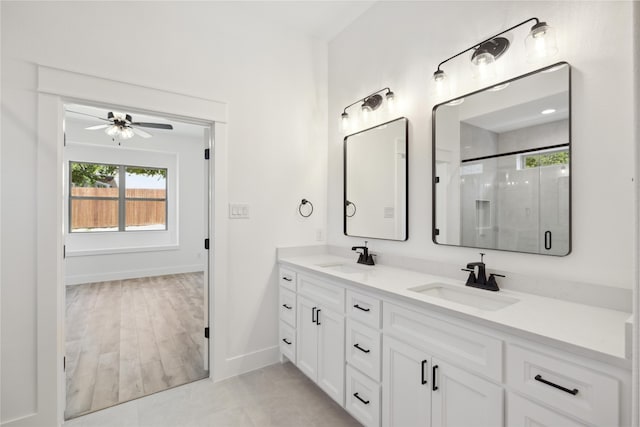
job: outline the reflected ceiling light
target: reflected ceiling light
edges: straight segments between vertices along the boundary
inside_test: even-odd
[[[510,83],[508,81],[507,83],[499,84],[494,86],[487,90],[490,91],[499,91],[504,89],[509,86]]]
[[[386,87],[371,94],[352,103],[345,107],[341,116],[341,129],[345,132],[349,129],[350,123],[350,117],[347,111],[349,108],[361,102],[361,109],[363,121],[367,122],[369,119],[370,113],[378,109],[382,105],[385,98],[386,98],[388,110],[394,114],[395,110],[396,97],[390,88]],[[380,92],[386,91],[385,97],[384,99]]]
[[[456,106],[461,104],[464,102],[464,98],[457,98],[459,99],[455,99],[447,103],[446,105],[451,106]]]
[[[541,114],[546,115],[551,114],[557,111],[555,110],[557,109],[546,109],[542,111],[541,110]]]
[[[536,21],[525,40],[525,46],[528,58],[533,59],[541,59],[555,54],[558,50],[556,44],[554,30],[545,22],[541,22],[537,17],[532,17],[497,34],[458,53],[446,59],[439,64],[433,76],[436,87],[441,86],[440,92],[444,91],[444,87],[447,83],[446,74],[441,68],[443,64],[467,52],[472,51],[471,62],[478,67],[478,75],[482,78],[482,73],[491,69],[494,62],[508,50],[510,43],[508,39],[500,36],[514,29],[532,21]]]

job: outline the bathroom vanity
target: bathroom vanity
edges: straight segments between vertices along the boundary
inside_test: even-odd
[[[291,361],[323,390],[365,426],[377,426],[625,426],[630,424],[631,402],[631,363],[625,356],[625,323],[628,313],[507,290],[495,292],[465,287],[464,282],[384,265],[360,266],[353,259],[327,254],[279,257],[280,348],[282,357]]]

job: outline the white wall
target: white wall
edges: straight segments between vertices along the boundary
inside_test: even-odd
[[[207,236],[205,212],[205,175],[207,162],[204,158],[205,128],[192,124],[190,133],[175,131],[155,131],[150,139],[135,138],[123,141],[120,147],[101,130],[89,131],[83,129],[96,123],[67,118],[65,122],[66,146],[64,150],[65,166],[71,161],[101,162],[115,164],[136,165],[168,168],[167,187],[168,229],[156,231],[116,232],[84,232],[67,234],[65,272],[67,286],[100,281],[199,271],[204,271],[206,257],[203,240]],[[68,216],[65,216],[65,226],[68,226]],[[69,185],[65,180],[65,191]]]
[[[389,86],[404,103],[404,115],[410,119],[409,153],[410,189],[409,238],[407,242],[370,241],[369,246],[374,251],[407,255],[461,265],[478,257],[476,249],[438,246],[431,242],[431,132],[430,112],[433,106],[443,100],[436,97],[431,77],[439,62],[467,47],[532,16],[545,20],[557,30],[559,53],[555,58],[543,64],[531,65],[525,60],[524,39],[530,27],[524,26],[514,32],[512,46],[499,61],[502,79],[507,79],[561,60],[567,60],[572,66],[573,132],[572,136],[573,216],[573,251],[567,258],[488,251],[485,259],[489,267],[533,276],[572,280],[628,289],[632,289],[634,262],[634,227],[633,190],[634,167],[633,112],[637,102],[632,91],[632,2],[473,2],[378,2],[329,44],[329,203],[328,207],[329,243],[349,247],[362,240],[343,236],[341,227],[342,173],[341,135],[337,126],[341,111],[346,105],[378,88]],[[443,66],[458,88],[451,98],[479,89],[479,83],[470,77],[468,59],[464,56]]]
[[[326,46],[298,33],[275,28],[248,10],[251,6],[243,3],[155,2],[151,10],[148,2],[131,2],[115,8],[112,2],[2,2],[2,135],[1,160],[2,205],[0,234],[2,239],[2,422],[7,422],[37,412],[36,391],[36,229],[36,127],[38,121],[36,99],[36,64],[40,64],[227,102],[229,110],[227,171],[229,200],[251,204],[250,220],[227,220],[228,282],[223,284],[229,316],[226,335],[214,337],[215,344],[226,353],[228,363],[213,373],[217,378],[256,367],[255,360],[275,360],[277,337],[277,282],[274,267],[276,245],[303,245],[315,242],[316,229],[325,230],[326,182]],[[312,217],[301,220],[296,209],[301,198],[311,199],[316,209]]]

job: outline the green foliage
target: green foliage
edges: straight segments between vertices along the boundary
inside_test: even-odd
[[[96,186],[96,183],[101,183],[105,185],[110,185],[118,171],[118,166],[114,165],[110,165],[87,163],[79,163],[71,162],[71,178],[73,186],[84,187],[91,187]]]
[[[531,168],[569,163],[569,155],[568,151],[560,151],[558,152],[549,153],[545,154],[533,155],[525,157],[525,164],[526,168]]]
[[[71,162],[71,180],[73,186],[82,187],[93,187],[101,184],[105,186],[118,186],[114,180],[119,171],[119,166],[115,165],[88,163],[81,163]],[[126,172],[131,174],[142,175],[150,177],[158,177],[158,181],[162,178],[166,179],[166,169],[147,168],[137,167],[126,167]]]
[[[166,174],[167,170],[165,169],[146,168],[136,167],[131,167],[127,166],[125,171],[129,174],[143,175],[150,177],[157,177],[159,181],[162,178],[166,179]]]

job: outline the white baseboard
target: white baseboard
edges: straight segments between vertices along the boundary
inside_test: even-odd
[[[185,265],[183,266],[176,266],[148,269],[109,272],[81,275],[70,275],[65,278],[65,284],[68,286],[89,283],[137,278],[148,277],[171,274],[189,273],[193,272],[204,271],[204,265]]]
[[[215,376],[214,380],[217,381],[232,377],[261,368],[278,362],[280,354],[279,350],[279,346],[270,347],[245,354],[226,359],[226,366],[217,373],[213,372]]]

